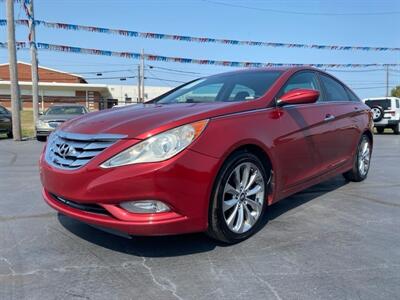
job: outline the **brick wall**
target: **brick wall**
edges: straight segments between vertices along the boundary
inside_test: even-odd
[[[39,67],[39,80],[42,82],[48,82],[69,83],[87,83],[83,78],[66,73],[59,72]],[[31,81],[31,66],[28,64],[18,63],[18,76],[20,81]],[[5,65],[0,65],[0,80],[8,81],[10,80],[9,71],[9,65],[7,64]]]
[[[52,105],[57,104],[79,104],[86,105],[86,93],[77,92],[75,97],[48,96],[44,96],[43,98],[39,96],[39,107],[42,107],[41,101],[44,100],[44,107],[46,108]],[[97,110],[101,108],[104,101],[101,96],[99,92],[91,92],[93,95],[93,101],[90,101],[88,107],[91,110]],[[0,95],[0,105],[10,108],[11,106],[10,95]],[[25,95],[21,97],[23,102],[23,108],[32,108],[32,97]]]

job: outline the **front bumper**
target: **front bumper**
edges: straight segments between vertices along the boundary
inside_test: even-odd
[[[205,231],[208,225],[208,206],[214,177],[218,169],[218,160],[191,150],[185,150],[173,158],[164,162],[139,164],[107,169],[100,168],[96,162],[100,160],[96,158],[86,166],[74,171],[61,170],[50,165],[45,161],[42,154],[40,165],[40,172],[43,185],[43,197],[48,204],[61,213],[87,223],[120,231],[132,235],[166,235]],[[163,201],[171,208],[170,212],[147,214],[131,213],[121,208],[118,204],[125,201],[145,200],[150,199]],[[72,206],[58,200],[57,196],[77,203],[93,205],[103,208],[104,212],[89,211]]]
[[[36,132],[36,136],[48,136],[57,128],[43,127],[37,127],[35,128]]]

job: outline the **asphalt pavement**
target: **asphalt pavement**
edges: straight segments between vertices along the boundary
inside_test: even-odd
[[[200,234],[166,237],[136,237],[130,240],[100,231],[78,221],[59,215],[42,201],[37,162],[43,144],[36,141],[15,142],[0,138],[0,299],[229,299],[400,299],[400,136],[384,134],[376,135],[371,169],[368,179],[361,183],[348,183],[339,176],[281,201],[270,208],[268,221],[265,227],[247,241],[230,246],[217,243]]]

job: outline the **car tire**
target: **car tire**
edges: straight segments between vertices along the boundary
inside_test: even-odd
[[[377,133],[382,134],[384,133],[385,128],[383,127],[376,127]]]
[[[216,179],[210,201],[209,214],[209,222],[207,234],[214,239],[229,244],[237,243],[246,239],[258,231],[263,221],[267,205],[267,199],[270,173],[270,170],[266,170],[260,159],[255,155],[249,152],[242,151],[234,154],[223,164]]]
[[[13,139],[13,135],[12,131],[11,131],[7,133],[7,137],[11,139],[12,137]]]
[[[347,172],[342,175],[348,180],[355,182],[359,182],[365,180],[368,174],[370,166],[372,147],[371,139],[365,134],[363,134],[358,144],[356,152],[354,157],[353,168]],[[364,149],[365,146],[368,149]]]
[[[378,122],[382,120],[384,115],[384,111],[382,107],[377,105],[373,106],[372,105],[371,109],[373,117],[373,120],[374,122]]]
[[[37,141],[44,142],[48,139],[47,138],[46,136],[36,136]]]
[[[400,123],[399,123],[393,127],[393,130],[394,134],[398,135],[399,133],[400,135]]]

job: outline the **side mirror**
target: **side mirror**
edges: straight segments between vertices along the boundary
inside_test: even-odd
[[[277,101],[277,105],[280,106],[288,105],[293,104],[304,104],[313,103],[317,101],[320,95],[319,91],[310,89],[296,89],[287,92],[279,99]]]
[[[39,115],[43,115],[43,112],[39,112]]]

